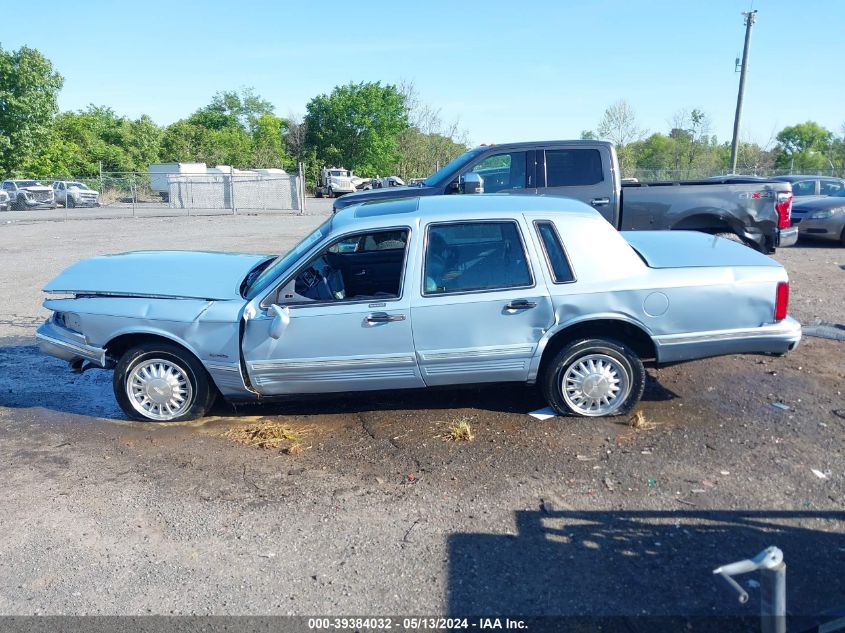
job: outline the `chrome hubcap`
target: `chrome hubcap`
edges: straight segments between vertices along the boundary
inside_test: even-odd
[[[581,358],[567,368],[562,378],[562,393],[565,401],[576,412],[585,416],[599,416],[611,414],[624,403],[630,391],[630,379],[625,369],[616,359],[604,354],[591,354]]]
[[[167,421],[179,417],[189,408],[192,400],[192,387],[185,370],[170,361],[161,359],[153,359],[138,364],[130,373],[126,381],[126,391],[133,408],[147,418],[159,421]]]

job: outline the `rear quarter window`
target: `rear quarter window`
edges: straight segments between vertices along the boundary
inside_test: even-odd
[[[569,283],[575,281],[575,277],[571,267],[567,256],[553,223],[549,221],[536,221],[535,226],[542,245],[545,257],[555,283]]]
[[[546,162],[546,169],[547,187],[583,186],[597,184],[603,181],[604,177],[600,152],[595,149],[562,149],[558,150],[546,150],[545,154]]]

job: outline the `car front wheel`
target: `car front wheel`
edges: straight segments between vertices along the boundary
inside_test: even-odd
[[[121,408],[130,418],[143,421],[172,422],[191,420],[204,416],[212,405],[215,394],[205,370],[198,360],[180,347],[164,343],[149,343],[139,345],[129,350],[121,357],[114,371],[113,386],[116,399]]]
[[[623,343],[610,339],[581,339],[566,345],[548,366],[542,384],[543,392],[549,404],[561,414],[588,417],[610,416],[621,415],[630,411],[641,398],[645,384],[645,370],[639,357]]]

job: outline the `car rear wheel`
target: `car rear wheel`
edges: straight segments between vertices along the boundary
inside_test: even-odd
[[[621,342],[610,339],[581,339],[566,345],[548,366],[541,384],[548,403],[561,414],[585,417],[616,416],[629,412],[641,398],[645,384],[645,371],[641,360],[633,351]]]
[[[191,420],[204,416],[213,404],[215,393],[204,368],[195,357],[176,345],[155,342],[139,345],[129,350],[121,357],[114,371],[113,386],[116,399],[124,413],[132,419],[157,422],[171,422]]]

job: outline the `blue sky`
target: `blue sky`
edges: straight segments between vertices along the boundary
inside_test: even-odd
[[[208,103],[214,92],[250,86],[275,105],[277,114],[303,113],[309,99],[347,81],[414,82],[421,97],[449,120],[459,119],[472,143],[578,137],[583,129],[595,129],[605,108],[620,97],[632,104],[643,129],[666,132],[676,111],[697,108],[707,113],[720,140],[730,140],[739,74],[734,72],[734,60],[742,51],[744,28],[740,13],[750,7],[752,0],[676,0],[622,1],[598,0],[446,2],[250,2],[177,0],[133,2],[85,1],[13,1],[6,3],[0,44],[7,50],[26,45],[42,50],[66,79],[59,101],[61,109],[80,109],[93,102],[134,118],[145,113],[161,124],[171,123]],[[742,137],[766,145],[783,126],[811,119],[839,133],[845,120],[845,84],[840,78],[845,52],[845,1],[753,0],[759,12],[753,35]]]

